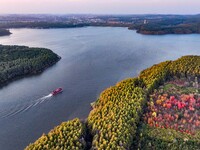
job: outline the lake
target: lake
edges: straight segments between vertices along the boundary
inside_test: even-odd
[[[200,35],[196,34],[186,35],[142,35],[126,28],[98,27],[86,27],[82,28],[60,29],[11,29],[12,35],[8,36],[0,37],[0,44],[9,45],[24,45],[34,47],[40,47],[49,48],[63,58],[55,65],[49,68],[39,75],[26,77],[12,82],[0,88],[0,150],[20,150],[24,148],[31,142],[33,142],[44,133],[48,133],[48,131],[62,122],[77,117],[85,119],[91,110],[90,103],[96,100],[102,90],[113,85],[117,82],[123,79],[136,76],[140,73],[140,71],[157,63],[167,60],[173,60],[185,55],[200,55]],[[63,87],[63,93],[53,97],[47,97],[50,92],[59,87]]]

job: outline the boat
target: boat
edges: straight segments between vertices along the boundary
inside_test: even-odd
[[[57,88],[57,89],[51,92],[51,93],[53,96],[58,94],[62,92],[64,90],[61,88]]]

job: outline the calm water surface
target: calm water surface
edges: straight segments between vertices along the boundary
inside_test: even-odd
[[[62,121],[66,121],[75,117],[86,118],[90,110],[90,103],[96,99],[102,90],[125,78],[138,75],[140,71],[156,63],[170,59],[173,60],[181,56],[193,54],[200,55],[200,35],[181,35],[147,36],[138,34],[125,28],[95,27],[88,27],[86,28],[64,29],[11,29],[12,35],[10,36],[0,37],[0,44],[9,45],[23,45],[49,48],[62,57],[61,61],[43,72],[42,74],[17,80],[7,85],[0,89],[0,150],[18,150],[22,149],[31,142],[34,142],[42,133],[46,133],[55,126],[60,124]],[[57,87],[64,87],[63,93],[54,97],[44,97]]]

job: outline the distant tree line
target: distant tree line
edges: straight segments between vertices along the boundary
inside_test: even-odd
[[[137,33],[146,34],[156,35],[169,34],[185,34],[200,33],[200,17],[196,17],[196,19],[192,18],[166,18],[150,20],[145,20],[148,22],[144,24],[144,23],[134,25],[129,28],[130,29],[136,29],[137,31]]]
[[[129,15],[125,16],[100,16],[96,17],[97,21],[99,18],[101,21],[92,22],[86,18],[86,20],[82,19],[81,23],[77,20],[76,22],[72,21],[67,22],[63,21],[54,22],[48,21],[33,21],[31,20],[26,22],[24,21],[16,21],[4,22],[0,23],[0,28],[54,28],[72,28],[90,26],[101,26],[122,27],[127,27],[131,30],[136,30],[138,34],[139,33],[144,34],[158,35],[167,34],[183,34],[200,33],[200,15]]]
[[[79,23],[77,24],[73,23],[57,22],[49,22],[41,21],[39,22],[12,22],[4,23],[0,23],[0,28],[41,28],[45,29],[52,28],[70,28],[83,27],[89,25],[86,23]]]

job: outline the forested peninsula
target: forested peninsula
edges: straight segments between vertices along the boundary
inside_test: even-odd
[[[101,150],[105,149],[114,150],[126,150],[133,149],[150,150],[154,149],[165,150],[169,149],[172,150],[197,150],[200,146],[200,83],[200,56],[185,56],[173,61],[168,61],[157,64],[147,69],[142,71],[138,77],[128,79],[124,80],[109,88],[103,91],[98,99],[93,103],[93,107],[87,119],[84,121],[77,118],[73,120],[63,123],[51,131],[46,135],[44,134],[35,142],[26,147],[26,150],[41,149],[64,149],[71,150],[88,149]]]
[[[25,46],[14,46],[0,45],[0,85],[9,81],[18,77],[22,77],[26,75],[31,75],[39,73],[46,69],[47,67],[51,66],[57,62],[61,58],[56,54],[51,51],[51,50],[43,48],[32,48]]]
[[[8,29],[0,29],[0,36],[4,36],[12,34]]]

